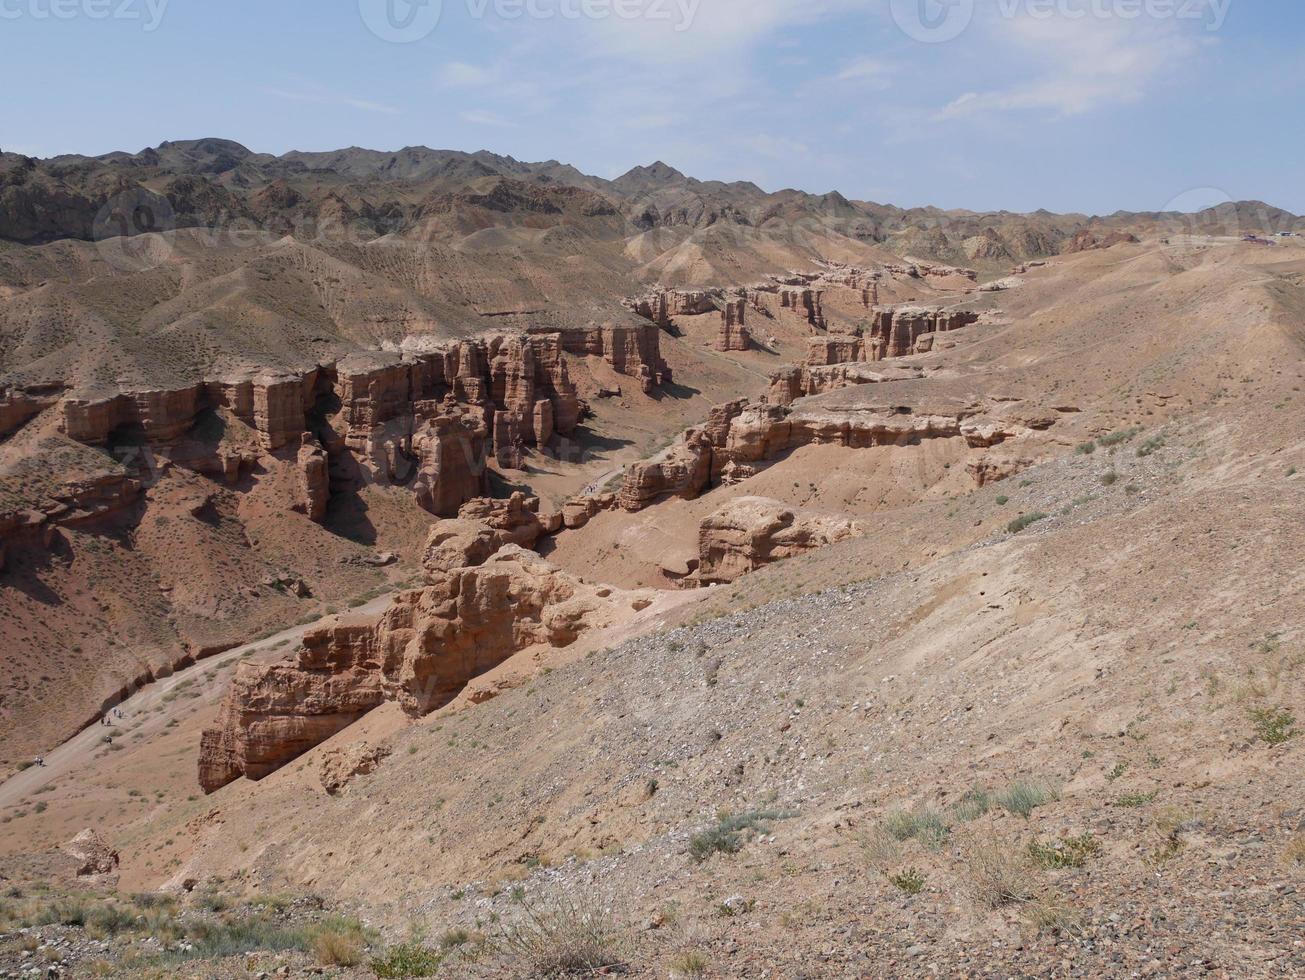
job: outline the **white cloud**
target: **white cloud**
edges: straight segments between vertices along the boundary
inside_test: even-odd
[[[277,88],[268,88],[268,93],[276,97],[289,101],[321,105],[352,108],[360,111],[390,115],[400,115],[400,110],[392,106],[360,98],[337,95],[320,90],[292,90]]]
[[[494,69],[457,61],[446,64],[439,73],[439,82],[446,87],[472,87],[490,84],[498,78],[498,72]]]
[[[476,109],[461,112],[459,117],[470,124],[494,127],[513,127],[517,124],[490,111]]]
[[[1001,47],[1001,61],[1028,75],[1027,80],[1004,86],[966,91],[937,113],[942,120],[1003,112],[1042,111],[1061,116],[1075,116],[1101,108],[1138,102],[1156,86],[1192,62],[1208,43],[1176,21],[1125,20],[1117,17],[1071,19],[1063,17],[1020,17],[992,19],[984,39]]]

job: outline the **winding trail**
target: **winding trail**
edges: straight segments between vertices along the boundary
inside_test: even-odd
[[[311,629],[333,616],[325,616],[315,622],[293,627],[273,636],[253,642],[199,662],[142,688],[117,706],[124,718],[111,729],[93,724],[46,754],[43,767],[34,766],[16,774],[0,785],[0,807],[12,806],[23,802],[45,785],[64,778],[93,761],[95,750],[102,745],[106,734],[119,738],[126,734],[122,725],[136,723],[130,734],[148,734],[163,730],[172,719],[190,706],[185,699],[167,697],[172,693],[201,679],[206,673],[229,666],[252,653],[267,652],[286,641],[297,642]],[[393,594],[387,594],[349,612],[352,614],[381,614],[391,605]],[[200,690],[207,701],[217,701],[225,691],[225,685],[214,684]]]

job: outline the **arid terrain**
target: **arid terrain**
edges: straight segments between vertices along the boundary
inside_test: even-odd
[[[0,767],[0,976],[516,976],[617,974],[637,977],[1134,976],[1292,977],[1305,972],[1305,523],[1305,237],[1305,220],[1254,201],[1195,214],[1074,215],[946,212],[691,179],[660,162],[605,181],[561,164],[435,150],[263,155],[218,139],[95,158],[0,155]]]

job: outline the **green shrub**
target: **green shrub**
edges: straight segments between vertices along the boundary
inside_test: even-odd
[[[503,937],[502,948],[523,962],[532,977],[549,977],[594,974],[620,962],[617,934],[606,911],[595,903],[566,900],[542,910],[525,906],[525,915]]]
[[[937,848],[944,842],[950,832],[950,827],[944,815],[936,809],[927,806],[913,811],[900,810],[889,813],[883,821],[882,828],[889,836],[898,841],[916,840],[931,848]]]
[[[1101,447],[1112,448],[1126,442],[1130,441],[1141,433],[1141,429],[1135,428],[1121,430],[1100,438],[1098,442]]]
[[[1007,530],[1012,534],[1018,534],[1034,524],[1047,519],[1051,515],[1041,512],[1036,512],[1022,516],[1009,523]]]
[[[735,815],[723,814],[715,825],[691,836],[689,844],[690,853],[694,860],[700,863],[717,853],[737,853],[743,846],[745,832],[765,834],[770,832],[770,824],[777,820],[790,819],[794,814],[775,811],[751,811]]]
[[[900,872],[888,875],[888,880],[901,891],[909,895],[916,895],[923,891],[926,881],[925,875],[917,869],[911,868]]]
[[[1027,819],[1035,809],[1059,799],[1059,793],[1056,788],[1044,783],[1019,782],[996,794],[995,800],[997,804],[1009,812],[1023,817]]]
[[[992,808],[993,802],[991,794],[981,789],[974,789],[967,792],[952,808],[952,814],[959,822],[971,822],[985,815]]]
[[[1121,795],[1114,803],[1115,807],[1136,809],[1144,807],[1154,802],[1158,795],[1158,791],[1150,792],[1137,792]]]
[[[1082,868],[1090,858],[1100,852],[1102,846],[1090,832],[1076,837],[1067,837],[1048,842],[1034,840],[1029,842],[1029,853],[1034,863],[1043,868],[1052,869],[1061,869]]]
[[[415,942],[392,947],[386,951],[384,955],[371,961],[370,968],[380,980],[404,980],[404,978],[421,978],[434,976],[439,970],[443,960],[443,954],[427,948]]]
[[[1137,450],[1137,456],[1140,458],[1145,458],[1153,455],[1166,445],[1164,437],[1156,436],[1146,441]]]
[[[1257,738],[1271,746],[1281,745],[1300,734],[1294,727],[1296,719],[1290,712],[1280,708],[1268,708],[1264,709],[1253,709],[1250,713],[1256,732]]]

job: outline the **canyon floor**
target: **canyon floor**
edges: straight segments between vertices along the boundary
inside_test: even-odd
[[[493,476],[567,518],[535,546],[579,609],[560,644],[531,634],[428,714],[410,711],[410,676],[381,656],[387,636],[435,631],[430,607],[454,574],[464,597],[497,568],[437,569],[424,543],[436,520],[404,506],[401,490],[370,486],[360,494],[379,533],[365,548],[323,526],[242,499],[239,517],[275,556],[316,551],[313,599],[258,598],[256,639],[147,681],[99,724],[50,749],[58,724],[5,747],[12,760],[44,748],[46,767],[15,772],[0,788],[0,974],[218,977],[320,972],[337,976],[538,976],[564,972],[640,977],[1099,976],[1295,977],[1305,973],[1305,531],[1305,245],[1149,237],[1026,264],[1017,273],[920,279],[884,272],[878,302],[967,308],[974,321],[883,361],[807,362],[809,341],[855,337],[859,292],[827,290],[821,330],[787,307],[756,323],[748,351],[717,350],[725,312],[680,314],[660,345],[675,382],[649,394],[599,356],[572,365],[594,410],[581,435],[597,450],[576,462],[534,456]],[[331,712],[267,719],[268,686],[304,676],[328,699],[347,678],[384,702],[260,778],[200,791],[201,733],[222,728],[248,753],[262,732],[302,730]],[[203,475],[184,474],[150,492],[177,497],[145,512],[155,556],[234,532],[228,524],[184,529]],[[67,545],[107,575],[132,544],[91,545],[95,528],[68,531]],[[82,875],[64,845],[88,827],[116,854]],[[776,405],[776,371],[806,361],[810,394]],[[60,593],[87,588],[74,565],[20,569]],[[804,537],[729,524],[760,507]],[[309,664],[313,651],[339,658],[347,646],[369,652],[345,668]],[[382,568],[345,563],[384,544],[399,554]],[[81,684],[60,720],[97,713]],[[733,569],[722,583],[686,587],[714,561]],[[486,606],[511,616],[516,591]],[[11,616],[41,616],[31,595]]]

